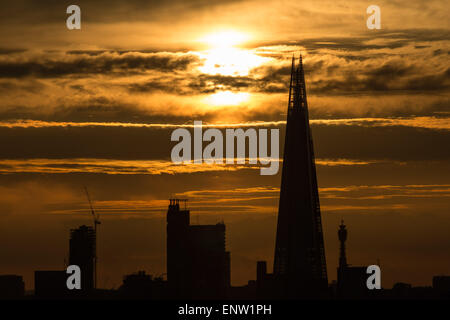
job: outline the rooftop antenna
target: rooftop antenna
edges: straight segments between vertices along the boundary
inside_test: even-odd
[[[96,214],[93,208],[90,196],[88,192],[88,190],[86,186],[84,186],[85,192],[89,203],[91,214],[92,215],[94,224],[95,240],[97,243],[97,225],[101,224],[100,219],[98,214]],[[98,288],[97,287],[97,245],[95,242],[94,261],[94,289]]]

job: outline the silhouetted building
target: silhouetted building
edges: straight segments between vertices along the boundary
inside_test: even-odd
[[[167,276],[170,289],[174,297],[203,298],[217,298],[224,297],[230,284],[230,254],[226,251],[225,230],[225,226],[222,222],[215,225],[190,225],[190,214],[189,210],[180,210],[179,199],[171,199],[167,215]]]
[[[391,290],[383,290],[382,298],[387,299],[430,299],[445,298],[445,296],[441,295],[435,290],[431,287],[413,287],[411,284],[399,282],[394,284]]]
[[[256,288],[256,292],[255,297],[259,299],[264,299],[279,298],[281,297],[280,293],[283,289],[283,283],[276,278],[274,274],[267,273],[267,265],[266,261],[257,261],[257,273]]]
[[[69,253],[69,265],[78,265],[81,270],[81,289],[79,293],[88,293],[92,291],[94,287],[94,269],[96,245],[96,235],[94,229],[91,227],[83,225],[76,229],[72,229],[70,232]]]
[[[346,243],[347,237],[347,232],[345,224],[344,226],[344,222],[342,219],[338,232],[338,236],[340,243],[340,249],[339,264],[339,268],[342,268],[347,267],[346,250],[345,241]]]
[[[67,296],[68,290],[66,285],[67,275],[66,271],[35,271],[34,275],[35,279],[35,296],[39,298],[63,298]]]
[[[338,296],[342,298],[350,298],[354,299],[361,298],[367,298],[368,296],[369,290],[366,283],[369,276],[366,272],[367,267],[350,266],[346,266],[339,269],[338,274],[339,274],[338,285]]]
[[[131,274],[124,277],[122,286],[119,289],[120,297],[125,298],[133,298],[146,299],[159,298],[159,299],[167,297],[167,281],[165,281],[159,277],[154,278],[153,276],[145,273],[145,271],[139,271],[136,273]]]
[[[18,299],[24,296],[25,285],[22,276],[16,275],[0,275],[0,299]]]
[[[434,289],[437,294],[441,297],[445,297],[450,298],[450,276],[434,276],[432,282],[433,289]]]
[[[309,122],[308,109],[302,57],[300,56],[299,65],[295,67],[295,58],[292,59],[292,64],[284,152],[276,240],[274,263],[274,274],[283,284],[282,296],[289,298],[308,297],[320,297],[326,294],[328,286],[324,246],[316,172],[312,137]]]
[[[248,285],[238,286],[230,286],[228,290],[227,298],[234,300],[252,300],[256,298],[257,296],[257,285],[255,280],[249,280],[247,284]]]
[[[367,267],[363,266],[351,266],[347,264],[346,250],[347,230],[343,220],[342,220],[338,230],[338,236],[340,243],[340,248],[339,265],[337,269],[337,296],[343,298],[367,298],[369,291],[367,287],[367,279],[369,276],[367,273]]]

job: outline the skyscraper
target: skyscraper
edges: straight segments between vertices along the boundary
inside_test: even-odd
[[[224,298],[230,285],[230,254],[226,249],[225,225],[222,222],[214,225],[190,225],[190,210],[180,210],[179,199],[171,199],[167,214],[167,277],[170,290],[173,297],[182,298]]]
[[[83,225],[76,229],[72,229],[70,232],[69,253],[69,265],[78,265],[81,270],[81,289],[82,293],[89,293],[94,287],[94,267],[96,247],[96,236],[94,228]]]
[[[292,62],[287,119],[282,173],[274,264],[274,274],[282,284],[282,296],[289,298],[314,297],[322,296],[326,291],[328,284],[318,191],[313,144],[309,121],[303,65],[301,55],[297,67],[293,56]]]

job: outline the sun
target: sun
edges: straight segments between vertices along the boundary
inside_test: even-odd
[[[247,34],[242,33],[235,31],[223,31],[221,32],[215,33],[207,35],[199,40],[203,42],[214,48],[229,48],[237,45],[246,41],[251,37]]]
[[[197,68],[201,73],[213,76],[226,77],[244,77],[249,76],[251,70],[265,63],[270,58],[262,57],[256,54],[254,50],[243,48],[241,45],[251,40],[252,36],[250,34],[233,30],[226,30],[206,35],[200,38],[200,41],[207,46],[206,50],[197,53],[204,63]],[[217,90],[214,94],[207,95],[203,100],[208,106],[238,106],[251,100],[251,95],[249,92],[235,91],[231,91],[226,88],[219,85],[214,88]]]
[[[209,34],[200,38],[201,41],[208,46],[207,50],[199,52],[199,56],[203,59],[203,65],[198,68],[203,73],[212,75],[235,76],[245,76],[249,74],[250,70],[264,63],[268,59],[257,55],[252,50],[242,49],[237,46],[244,43],[247,41],[251,40],[251,35],[246,33],[234,31],[222,31],[215,33]]]

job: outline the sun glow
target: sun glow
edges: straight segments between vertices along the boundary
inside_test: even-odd
[[[246,34],[233,31],[225,31],[208,35],[200,39],[200,41],[206,43],[214,48],[227,48],[235,46],[249,40],[250,36]]]
[[[226,31],[207,35],[199,40],[209,45],[209,49],[199,53],[200,57],[204,59],[203,65],[198,69],[203,73],[213,75],[236,76],[244,76],[248,75],[250,70],[264,63],[268,58],[261,57],[255,54],[250,50],[241,49],[236,46],[250,40],[250,36],[246,34],[233,31]]]
[[[227,106],[225,105],[233,106],[238,105],[248,100],[251,94],[244,92],[219,91],[219,92],[213,94],[206,97],[204,101],[208,104],[210,105],[219,106]]]
[[[203,60],[203,64],[198,68],[201,73],[215,76],[238,77],[248,76],[252,69],[261,65],[269,59],[255,54],[253,50],[239,48],[239,46],[252,38],[249,34],[233,31],[224,31],[207,35],[199,40],[207,45],[207,49],[198,53]],[[228,90],[224,87],[219,86],[214,89],[220,90],[213,94],[206,96],[203,101],[210,106],[236,106],[248,101],[251,96],[249,92],[237,92]]]

